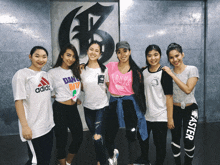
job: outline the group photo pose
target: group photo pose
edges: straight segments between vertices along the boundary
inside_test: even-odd
[[[53,144],[53,130],[54,124],[52,107],[51,98],[51,93],[52,87],[48,76],[46,72],[41,70],[43,66],[47,63],[48,56],[48,52],[44,47],[40,46],[36,46],[31,49],[29,56],[30,61],[31,59],[31,67],[21,69],[16,72],[12,79],[12,85],[13,93],[15,104],[15,108],[18,116],[19,122],[19,127],[20,137],[22,142],[27,142],[29,160],[27,161],[26,165],[38,164],[41,165],[49,165],[50,161]]]
[[[167,130],[174,128],[173,115],[173,86],[172,79],[166,72],[162,70],[162,67],[160,63],[161,55],[161,49],[156,45],[149,45],[145,51],[146,62],[147,66],[142,69],[144,80],[144,91],[145,93],[147,110],[145,116],[146,121],[147,125],[148,137],[146,140],[142,140],[139,134],[138,138],[141,149],[141,155],[136,161],[137,163],[150,165],[151,164],[148,157],[149,153],[149,139],[151,131],[153,135],[153,140],[156,147],[156,165],[163,165],[166,154]]]
[[[12,85],[16,111],[19,119],[19,127],[20,137],[23,142],[27,142],[29,160],[27,161],[26,165],[38,164],[41,165],[49,165],[50,163],[54,134],[56,141],[56,157],[59,165],[70,165],[78,152],[83,140],[83,126],[77,106],[82,103],[79,99],[81,91],[83,91],[83,100],[82,104],[86,123],[91,134],[91,138],[95,149],[96,165],[118,165],[119,149],[115,144],[115,140],[120,127],[125,129],[125,138],[127,141],[128,165],[137,164],[152,165],[149,156],[149,139],[152,131],[153,141],[156,148],[156,156],[155,165],[163,165],[166,155],[167,132],[170,128],[172,139],[171,144],[174,160],[176,165],[181,165],[181,148],[180,141],[182,136],[185,151],[184,160],[184,165],[192,165],[195,147],[194,141],[198,122],[198,106],[194,96],[195,92],[195,87],[199,78],[199,73],[197,67],[190,65],[185,65],[183,61],[185,55],[180,45],[176,43],[171,43],[167,48],[166,52],[168,60],[172,68],[160,64],[162,52],[159,46],[154,44],[148,46],[145,51],[146,62],[146,66],[140,69],[131,57],[131,49],[128,41],[121,41],[116,44],[116,54],[119,62],[110,62],[104,66],[99,60],[102,54],[103,45],[98,41],[95,40],[90,42],[87,49],[88,60],[86,64],[79,65],[79,57],[76,48],[71,44],[67,44],[61,48],[55,66],[47,72],[41,70],[47,62],[48,52],[43,46],[36,46],[31,49],[29,56],[31,63],[30,67],[21,69],[16,72],[12,79]],[[68,153],[66,153],[66,149],[68,142],[68,130],[71,132],[72,139],[68,148]],[[141,155],[137,158],[133,159],[139,147],[140,146]],[[53,105],[50,98],[54,98]],[[139,146],[135,143],[138,139]],[[110,100],[107,92],[109,90]]]
[[[109,165],[117,165],[117,161],[119,153],[118,149],[115,145],[115,140],[119,127],[125,128],[126,132],[126,137],[128,144],[129,164],[133,164],[132,160],[130,160],[132,153],[136,153],[136,147],[135,143],[137,132],[140,132],[141,140],[146,140],[148,136],[147,131],[147,127],[146,122],[144,116],[146,109],[144,91],[143,76],[140,69],[133,60],[131,56],[131,51],[129,43],[125,41],[121,41],[116,44],[116,52],[119,62],[109,62],[106,66],[108,69],[109,80],[108,87],[110,94],[109,110],[106,111],[105,126],[105,141],[109,156]]]
[[[108,75],[108,69],[98,60],[101,56],[102,52],[102,46],[100,42],[96,41],[92,41],[89,45],[87,51],[88,58],[88,62],[84,65],[82,67],[81,75],[82,89],[84,93],[83,105],[86,123],[91,133],[95,148],[96,157],[97,165],[107,165],[106,150],[104,143],[103,135],[104,131],[104,124],[103,120],[105,111],[108,110],[109,102],[107,94],[107,88],[106,83],[109,82]]]
[[[184,55],[182,48],[179,44],[175,43],[171,43],[168,47],[166,52],[167,54],[168,60],[173,67],[173,70],[166,66],[162,69],[165,71],[172,77],[173,81],[173,116],[175,128],[171,130],[172,138],[171,145],[176,165],[181,165],[181,148],[180,144],[181,134],[181,130],[183,127],[183,133],[182,138],[183,138],[185,154],[184,159],[184,165],[192,165],[192,161],[194,156],[195,145],[194,143],[198,120],[198,106],[194,95],[195,93],[195,87],[197,83],[199,77],[199,73],[197,67],[189,65],[185,65],[183,61]]]
[[[60,164],[61,165],[70,165],[73,159],[76,155],[81,145],[83,138],[83,129],[81,119],[78,111],[77,104],[79,95],[81,91],[80,72],[79,61],[79,57],[76,49],[72,44],[68,44],[61,48],[57,61],[53,69],[49,70],[48,72],[53,88],[52,96],[56,98],[53,104],[53,112],[55,125],[54,129],[56,140],[56,144],[57,154],[56,156]],[[72,140],[68,149],[69,153],[66,153],[66,149],[68,138],[68,128],[70,131],[72,136]]]

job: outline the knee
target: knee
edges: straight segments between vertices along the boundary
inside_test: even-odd
[[[173,142],[171,142],[171,147],[173,152],[173,156],[176,157],[180,156],[181,152],[180,153],[181,146],[180,145]]]
[[[103,139],[101,135],[99,134],[95,134],[93,137],[94,144],[97,145],[103,144]]]
[[[126,130],[126,138],[127,136],[128,141],[132,142],[136,140],[136,128],[133,128],[129,130]]]
[[[65,148],[57,148],[57,159],[64,159],[66,156],[66,152]]]
[[[184,147],[185,153],[186,153],[188,157],[193,157],[194,152],[195,148],[194,141],[188,140],[190,139],[184,139]]]
[[[186,138],[184,140],[184,148],[185,148],[189,149],[194,147],[194,140],[190,140]]]
[[[94,140],[97,141],[101,140],[102,138],[103,137],[99,134],[95,134],[93,137]]]

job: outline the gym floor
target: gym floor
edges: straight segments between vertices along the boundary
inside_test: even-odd
[[[198,126],[195,142],[196,144],[195,154],[193,162],[193,165],[220,165],[220,145],[219,141],[220,137],[220,123],[199,123]],[[0,165],[24,165],[28,159],[27,148],[26,144],[21,142],[19,135],[12,135],[10,136],[0,136]],[[75,159],[72,163],[72,165],[96,165],[95,154],[90,132],[88,131],[84,131],[84,137],[83,142],[79,151]],[[118,165],[126,165],[128,158],[127,146],[127,142],[125,138],[125,133],[123,129],[120,129],[117,135],[116,141],[116,145],[120,153],[118,161]],[[167,142],[167,153],[164,165],[174,165],[170,143],[171,141],[171,136],[170,131],[168,131]],[[152,135],[151,133],[150,140],[150,144],[149,159],[153,165],[155,160],[155,147],[153,143]],[[52,156],[51,161],[51,165],[55,165],[57,164],[55,156],[56,154],[55,148],[53,148]],[[136,158],[140,155],[140,151],[138,141],[137,143],[137,149],[134,153],[132,160]],[[185,155],[182,154],[182,158]],[[182,149],[182,153],[183,153],[183,146]]]

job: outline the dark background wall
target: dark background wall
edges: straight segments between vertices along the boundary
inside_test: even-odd
[[[204,99],[205,105],[205,115],[208,122],[220,121],[220,90],[219,92],[220,86],[220,71],[219,73],[220,65],[220,57],[219,55],[220,49],[220,3],[218,0],[208,0],[207,3],[207,18],[206,23],[207,21],[206,28],[207,33],[206,37],[206,41],[205,58],[204,68],[205,74],[205,101]]]
[[[5,135],[18,134],[17,116],[15,111],[12,91],[11,80],[16,71],[22,68],[30,66],[30,62],[28,56],[32,47],[36,45],[41,45],[45,47],[48,51],[50,56],[47,65],[44,69],[48,69],[52,62],[51,37],[50,10],[50,0],[36,0],[32,1],[28,0],[0,0],[0,56],[1,60],[0,65],[0,90],[1,88],[0,97],[0,135]]]
[[[141,67],[146,65],[144,53],[146,48],[149,44],[155,44],[159,45],[162,51],[162,57],[161,61],[163,65],[167,65],[170,66],[167,60],[166,50],[168,45],[172,42],[175,42],[181,45],[185,54],[184,63],[190,65],[195,65],[199,70],[200,78],[196,87],[196,97],[199,107],[199,120],[204,122],[204,91],[205,87],[204,80],[204,13],[204,2],[196,0],[186,1],[182,0],[174,1],[176,0],[168,1],[161,1],[157,0],[151,1],[141,0],[129,1],[129,3],[125,0],[120,0],[120,20],[121,40],[128,40],[131,44],[132,54],[134,58],[138,63]]]
[[[220,13],[220,2],[217,0],[208,0],[207,2],[200,0],[136,0],[119,0],[120,26],[120,40],[126,40],[130,43],[132,51],[132,56],[140,67],[145,65],[144,51],[149,44],[156,44],[160,46],[162,50],[162,58],[161,60],[163,65],[169,65],[166,58],[165,50],[169,43],[176,42],[182,45],[185,55],[184,60],[186,64],[198,66],[200,78],[196,88],[196,96],[199,106],[199,122],[220,122],[220,114],[219,110],[220,104],[220,93],[218,92],[220,81],[219,69],[220,69],[219,45],[220,29],[219,17]],[[11,79],[15,72],[19,69],[29,66],[30,62],[28,56],[30,49],[36,45],[42,45],[48,49],[50,56],[49,62],[44,69],[48,70],[52,62],[51,30],[50,7],[50,0],[36,0],[32,1],[26,0],[19,1],[15,0],[0,0],[0,35],[1,39],[0,46],[0,55],[1,59],[0,66],[0,90],[0,135],[18,134],[17,117],[14,105],[11,83]]]

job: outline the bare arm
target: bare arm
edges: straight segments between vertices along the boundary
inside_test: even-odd
[[[109,82],[106,82],[107,88],[109,88]]]
[[[80,75],[82,72],[83,69],[84,71],[85,66],[84,62],[83,64],[80,64]],[[83,91],[83,83],[81,81],[81,91]]]
[[[198,80],[198,78],[196,77],[192,77],[188,79],[186,84],[184,83],[178,78],[173,74],[169,67],[165,66],[164,68],[163,66],[163,70],[167,72],[172,78],[181,90],[187,94],[190,94],[194,88]]]
[[[81,91],[83,91],[83,83],[81,81]]]
[[[83,69],[85,68],[85,64],[83,63],[81,64],[80,65],[80,74],[81,74]]]
[[[167,112],[167,116],[168,120],[167,125],[169,129],[173,129],[175,126],[174,127],[173,114],[173,95],[166,95],[166,100]]]
[[[80,105],[82,103],[80,99],[77,99],[77,105]]]
[[[31,140],[32,138],[32,131],[28,125],[25,115],[24,107],[23,104],[23,100],[16,100],[15,102],[15,106],[17,114],[21,124],[22,128],[22,133],[23,137],[27,140]]]

